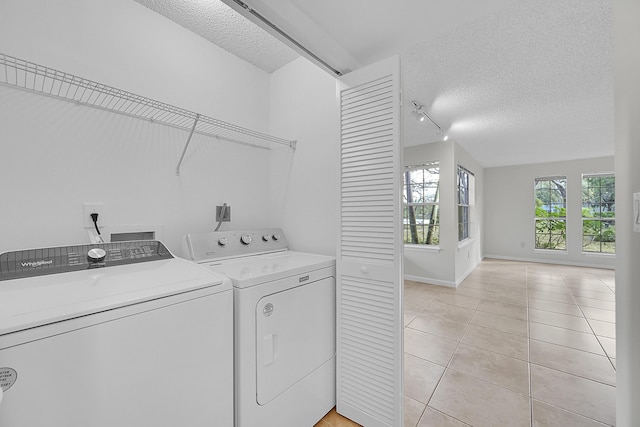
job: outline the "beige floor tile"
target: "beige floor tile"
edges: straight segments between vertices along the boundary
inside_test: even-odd
[[[522,306],[496,301],[484,300],[478,305],[477,310],[492,313],[523,320],[527,320],[527,308]]]
[[[594,291],[599,292],[603,292],[612,291],[605,284],[599,281],[585,281],[583,282],[567,282],[566,285],[567,287],[576,289]]]
[[[604,355],[603,349],[593,333],[584,333],[548,325],[540,324],[531,322],[529,326],[530,330],[530,338],[537,340],[568,347],[597,354]]]
[[[532,364],[531,369],[532,397],[536,399],[610,425],[615,425],[615,387],[586,379],[551,369]]]
[[[616,358],[610,358],[611,361],[613,365],[614,369],[617,369],[616,362]]]
[[[597,339],[599,340],[607,355],[612,358],[616,358],[616,340],[611,338],[603,337],[598,336]]]
[[[528,283],[527,288],[528,290],[532,291],[547,292],[567,295],[571,295],[570,289],[565,286],[564,283],[555,285],[544,284],[532,283]]]
[[[437,297],[436,300],[447,304],[473,309],[477,307],[481,300],[478,298],[461,295],[457,293],[452,294],[442,294]]]
[[[412,355],[405,353],[404,360],[404,395],[424,404],[428,403],[431,396],[444,372],[444,367]]]
[[[409,328],[405,328],[405,337],[404,348],[405,352],[410,354],[443,366],[447,365],[457,346],[457,342]]]
[[[543,291],[528,289],[528,298],[534,298],[540,300],[551,301],[563,303],[568,304],[575,304],[574,297],[570,294],[566,294],[553,292]]]
[[[462,427],[469,425],[438,411],[432,408],[427,406],[427,407],[417,427]]]
[[[433,334],[445,338],[457,341],[461,339],[467,326],[467,323],[458,322],[427,311],[425,311],[415,317],[408,327]]]
[[[581,317],[582,313],[576,304],[569,304],[551,301],[542,300],[533,298],[529,298],[529,308],[532,308],[547,311],[570,315]]]
[[[528,350],[528,337],[504,332],[476,325],[470,324],[467,329],[461,342],[465,344],[475,346],[501,354],[524,360],[528,360],[529,351]]]
[[[525,396],[455,370],[448,369],[436,390],[429,404],[433,408],[459,420],[474,426],[506,426],[515,427],[519,426],[526,427],[530,426],[530,415],[529,398]]]
[[[424,311],[452,320],[459,322],[468,322],[473,315],[475,309],[466,308],[444,303],[440,301],[434,301],[426,307]]]
[[[580,317],[540,310],[529,308],[529,321],[532,322],[550,325],[587,333],[593,332],[592,331],[587,321],[584,317]]]
[[[481,299],[479,300],[486,298],[487,294],[487,291],[480,289],[470,288],[466,288],[458,287],[456,290],[456,295],[460,295],[474,298]]]
[[[615,301],[605,301],[598,299],[591,298],[579,296],[575,296],[576,303],[581,306],[597,308],[607,310],[615,311]]]
[[[527,298],[525,294],[515,294],[505,293],[486,291],[485,299],[491,301],[498,301],[502,302],[521,306],[526,307],[527,305]]]
[[[608,301],[615,301],[615,293],[610,291],[606,292],[601,292],[569,288],[570,292],[575,296],[580,296],[594,299],[598,299]]]
[[[524,285],[520,286],[511,286],[499,284],[489,284],[485,290],[492,292],[496,292],[515,295],[522,296],[526,296],[526,288]]]
[[[487,288],[488,284],[484,282],[474,278],[471,279],[467,278],[459,285],[458,289],[462,288],[465,289],[471,289],[484,290]]]
[[[616,373],[607,357],[566,347],[535,340],[530,340],[530,362],[539,365],[554,369],[592,380],[616,386]]]
[[[616,337],[616,327],[615,323],[601,321],[592,319],[588,319],[588,323],[590,324],[593,329],[593,332],[598,336],[600,336],[615,339]]]
[[[425,409],[426,405],[410,398],[405,395],[404,400],[404,412],[403,416],[404,420],[404,427],[416,427]]]
[[[553,406],[547,404],[534,399],[532,402],[533,423],[533,427],[602,427],[606,425],[598,422]]]
[[[470,322],[472,324],[498,330],[500,331],[526,336],[528,335],[528,329],[526,321],[509,317],[481,311],[476,311]]]
[[[420,311],[408,308],[407,309],[406,304],[403,311],[404,319],[404,326],[406,326],[418,315]]]
[[[582,310],[586,318],[589,319],[599,320],[608,322],[615,323],[616,320],[615,315],[615,311],[605,310],[589,307],[582,307]]]
[[[528,363],[525,361],[496,353],[476,347],[462,344],[457,348],[449,365],[449,369],[453,369],[484,380],[524,395],[529,395],[529,380]]]
[[[565,283],[561,275],[559,274],[528,273],[527,278],[527,284],[535,284],[555,286],[560,286],[564,287]]]

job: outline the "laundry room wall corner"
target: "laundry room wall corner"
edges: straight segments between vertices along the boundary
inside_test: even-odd
[[[83,227],[82,206],[84,202],[103,203],[108,214],[97,221],[107,227],[152,224],[162,225],[164,244],[177,255],[181,255],[182,236],[188,232],[209,231],[215,227],[215,206],[225,202],[233,207],[232,222],[223,224],[223,229],[267,226],[270,200],[270,151],[195,134],[177,176],[176,166],[188,136],[188,131],[22,90],[12,86],[0,85],[0,121],[2,152],[0,156],[0,180],[5,183],[3,207],[0,211],[0,251],[88,242],[87,232]],[[53,2],[45,0],[8,0],[0,2],[0,52],[254,130],[265,133],[269,132],[269,74],[244,61],[136,2],[129,0],[64,0]]]
[[[338,218],[338,170],[339,160],[338,115],[335,95],[336,79],[304,58],[299,58],[271,74],[270,93],[271,133],[299,141],[295,150],[271,150],[271,225],[282,228],[287,234],[291,249],[328,255],[335,255]]]

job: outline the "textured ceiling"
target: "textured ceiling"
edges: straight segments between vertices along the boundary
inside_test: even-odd
[[[446,1],[384,0],[244,0],[334,67],[345,72],[398,53],[402,61],[405,115],[404,132],[406,146],[432,142],[442,138],[428,121],[420,124],[409,114],[412,100],[417,100],[441,126],[481,164],[486,167],[557,161],[613,155],[613,82],[612,13],[610,0],[483,0],[450,0]],[[297,56],[287,48],[284,58],[269,65],[258,65],[258,60],[277,58],[276,47],[282,47],[276,40],[256,48],[265,35],[215,0],[167,0],[159,1],[137,0],[270,73]],[[233,0],[222,0],[235,7]]]
[[[259,68],[270,73],[287,64],[299,56],[293,50],[259,27],[240,15],[225,4],[217,0],[134,0],[162,15]]]

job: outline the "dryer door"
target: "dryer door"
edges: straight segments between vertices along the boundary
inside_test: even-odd
[[[260,299],[256,307],[256,341],[257,403],[264,406],[317,368],[331,359],[335,354],[335,277],[329,277],[324,279],[266,296]]]

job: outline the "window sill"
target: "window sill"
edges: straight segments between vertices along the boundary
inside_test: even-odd
[[[407,251],[427,252],[438,253],[441,251],[440,247],[435,245],[431,245],[409,244],[404,244],[404,250]]]
[[[461,249],[474,243],[476,241],[472,238],[468,238],[458,242],[457,247],[459,249]]]
[[[589,257],[598,257],[611,258],[615,258],[617,254],[613,253],[608,253],[588,252],[582,252],[582,255]]]
[[[568,255],[568,251],[566,250],[561,250],[541,249],[534,249],[534,253],[549,254]]]

